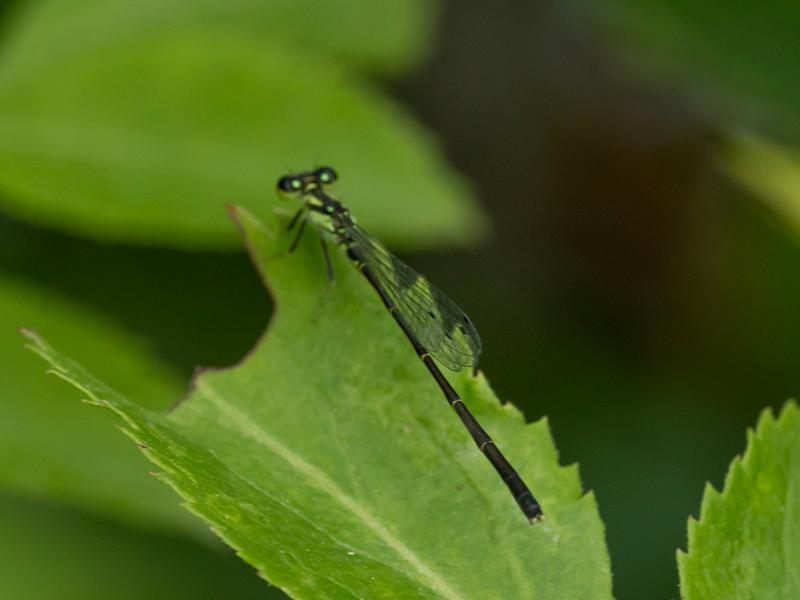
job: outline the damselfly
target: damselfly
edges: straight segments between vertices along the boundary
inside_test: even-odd
[[[480,450],[487,458],[505,483],[524,514],[532,522],[542,517],[541,507],[522,479],[474,417],[440,370],[434,359],[455,372],[468,366],[476,370],[482,347],[479,335],[471,320],[452,300],[386,249],[382,244],[359,227],[342,204],[327,193],[326,188],[337,180],[337,173],[327,166],[311,171],[287,175],[278,180],[278,192],[298,198],[303,204],[290,221],[288,229],[299,228],[290,248],[290,252],[295,249],[310,219],[319,231],[329,279],[334,279],[325,239],[329,237],[346,250],[347,255],[375,290],[439,386],[448,402],[458,415]]]

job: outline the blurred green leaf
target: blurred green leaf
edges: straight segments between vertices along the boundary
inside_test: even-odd
[[[0,208],[33,222],[102,239],[185,247],[224,247],[239,244],[222,209],[230,201],[260,210],[275,204],[274,182],[287,168],[306,169],[321,161],[333,164],[348,183],[347,201],[367,225],[391,243],[401,246],[445,245],[473,240],[483,229],[483,220],[465,184],[447,167],[429,135],[391,103],[355,81],[333,65],[245,35],[193,30],[118,45],[101,53],[83,55],[68,65],[59,64],[33,81],[4,84],[0,78]]]
[[[582,494],[576,467],[560,468],[546,422],[527,425],[515,407],[499,404],[482,375],[461,374],[453,380],[467,402],[541,498],[547,516],[543,524],[528,525],[491,468],[474,445],[369,285],[338,251],[332,257],[337,276],[335,287],[327,283],[317,241],[308,235],[293,256],[278,258],[289,240],[282,224],[267,228],[244,211],[236,211],[253,258],[275,294],[277,310],[265,341],[236,368],[204,373],[196,379],[192,395],[166,417],[143,408],[111,390],[36,336],[30,336],[35,350],[48,360],[57,374],[79,387],[92,401],[110,408],[125,419],[128,433],[163,470],[163,476],[223,538],[272,582],[297,597],[497,597],[610,598],[611,582],[602,526],[592,494]]]
[[[654,0],[616,0],[597,5],[603,15],[638,46],[636,51],[627,48],[627,56],[646,68],[655,67],[662,80],[666,77],[679,81],[691,80],[693,86],[714,102],[709,112],[723,129],[735,132],[743,126],[761,126],[789,139],[800,137],[800,80],[797,76],[800,53],[800,12],[795,2],[781,0],[765,2],[725,2],[718,0],[695,2],[688,0],[661,2]],[[796,228],[800,214],[797,201],[798,190],[797,149],[780,149],[765,139],[736,132],[723,149],[723,159],[736,181],[772,206]]]
[[[650,51],[649,57],[662,65],[692,76],[697,83],[709,90],[727,89],[746,103],[769,107],[782,116],[788,117],[797,129],[800,125],[800,80],[797,75],[800,46],[800,14],[794,1],[774,0],[766,2],[740,2],[676,0],[669,2],[654,0],[615,0],[608,3],[600,3],[595,7],[614,24],[636,41],[639,47]],[[629,52],[640,58],[641,52]]]
[[[18,326],[41,327],[88,362],[92,363],[105,378],[154,409],[163,409],[180,396],[182,384],[173,374],[152,360],[141,343],[91,313],[21,281],[0,278],[0,402],[3,416],[0,424],[0,488],[37,497],[50,498],[141,525],[163,530],[199,532],[199,522],[178,508],[179,499],[148,475],[146,461],[112,429],[113,420],[76,402],[78,395],[49,378],[42,378],[40,365],[19,343]]]
[[[800,235],[800,152],[754,134],[738,134],[730,137],[718,152],[723,169],[739,184],[764,202],[787,223],[793,227],[796,233]]]
[[[275,598],[284,597],[276,590],[269,591],[251,570],[238,561],[226,548],[202,546],[181,538],[144,533],[86,514],[43,503],[27,502],[0,494],[0,563],[2,570],[0,581],[0,597],[8,599],[43,600],[108,600],[138,600],[148,598],[177,600]]]
[[[100,51],[129,39],[145,40],[164,33],[193,27],[199,24],[230,31],[255,34],[270,40],[293,44],[320,54],[334,57],[354,67],[381,72],[393,72],[410,67],[427,52],[437,5],[436,0],[385,0],[378,2],[351,0],[196,0],[140,0],[133,2],[122,0],[38,0],[22,4],[16,19],[10,26],[5,42],[11,49],[0,55],[0,63],[7,74],[11,71],[23,77],[35,74],[37,70],[75,59],[76,55]]]
[[[770,410],[763,411],[755,432],[748,431],[748,447],[743,458],[738,457],[733,461],[721,494],[708,484],[705,491],[699,521],[690,520],[688,553],[678,552],[682,599],[690,600],[709,599],[788,599],[800,597],[800,411],[795,403],[788,403],[776,421]]]

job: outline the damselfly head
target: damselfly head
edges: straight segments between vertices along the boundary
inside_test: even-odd
[[[304,194],[312,189],[326,186],[335,182],[338,178],[337,174],[331,167],[321,167],[316,170],[302,173],[286,175],[280,178],[277,183],[277,189],[279,193],[283,195],[296,196]]]

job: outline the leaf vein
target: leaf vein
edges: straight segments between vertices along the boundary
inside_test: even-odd
[[[197,381],[197,391],[201,393],[232,421],[252,440],[282,458],[292,466],[303,473],[321,489],[358,518],[380,539],[396,552],[402,559],[412,566],[418,580],[443,598],[457,599],[462,597],[448,583],[409,548],[387,530],[364,506],[348,495],[322,471],[302,458],[249,419],[247,415],[223,398],[205,380],[201,379]]]

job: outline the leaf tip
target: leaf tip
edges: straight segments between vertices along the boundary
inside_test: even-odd
[[[800,408],[797,403],[796,399],[792,398],[787,401],[782,408],[778,416],[778,423],[781,425],[786,425],[790,420],[798,418],[800,415]]]

